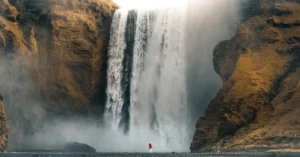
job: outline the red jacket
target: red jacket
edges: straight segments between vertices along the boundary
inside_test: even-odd
[[[152,144],[150,144],[148,145],[149,149],[152,149]]]

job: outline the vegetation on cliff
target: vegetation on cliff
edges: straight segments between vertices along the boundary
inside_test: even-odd
[[[63,113],[67,112],[88,114],[91,110],[100,115],[104,108],[105,96],[107,47],[109,39],[110,25],[114,11],[119,7],[110,0],[0,0],[0,54],[1,66],[0,71],[1,75],[5,75],[0,81],[7,84],[1,86],[1,89],[7,97],[6,109],[10,126],[10,146],[15,147],[20,146],[23,140],[24,143],[23,134],[27,134],[31,135],[38,130],[38,125],[46,119],[32,115],[37,108],[42,108],[49,113]],[[8,90],[3,90],[6,86]],[[41,113],[35,113],[40,116]]]
[[[51,29],[49,33],[51,42],[51,46],[48,46],[46,62],[42,63],[42,67],[47,68],[46,72],[42,76],[47,77],[45,82],[42,81],[43,96],[53,104],[58,103],[59,105],[54,105],[53,108],[66,108],[78,112],[86,112],[90,109],[90,105],[101,104],[105,103],[106,61],[111,19],[112,21],[113,11],[118,7],[110,1],[104,0],[79,1],[67,0],[63,1],[59,0],[53,0],[51,6],[51,11],[49,15],[49,20]]]
[[[251,13],[247,20],[242,23],[235,36],[230,40],[221,42],[215,49],[214,54],[214,62],[215,68],[222,78],[224,85],[206,109],[205,116],[199,119],[193,141],[190,147],[192,151],[200,151],[221,149],[222,150],[242,150],[253,149],[257,147],[269,149],[278,148],[300,148],[300,121],[298,117],[300,110],[299,106],[300,96],[300,37],[300,1],[261,0],[257,3],[252,3],[253,10],[256,10],[256,14]]]

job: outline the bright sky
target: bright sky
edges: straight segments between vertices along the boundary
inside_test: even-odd
[[[134,8],[138,9],[153,8],[160,8],[170,6],[185,6],[187,0],[112,0],[116,3],[122,8]]]

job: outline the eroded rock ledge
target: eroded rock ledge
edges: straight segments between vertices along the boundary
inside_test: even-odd
[[[300,1],[296,0],[283,1],[279,0],[260,0],[255,6],[257,10],[256,14],[252,13],[246,21],[242,24],[233,38],[227,41],[224,41],[217,45],[214,52],[214,62],[215,68],[222,78],[224,85],[206,109],[205,116],[199,119],[196,125],[196,132],[190,148],[192,152],[215,150],[246,150],[258,148],[272,149],[281,148],[300,148],[300,121],[299,117],[300,113]]]

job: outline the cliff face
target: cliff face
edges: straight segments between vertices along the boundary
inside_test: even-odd
[[[45,77],[41,80],[41,92],[45,99],[53,102],[54,107],[65,107],[72,110],[79,111],[86,110],[90,107],[87,105],[103,104],[105,99],[106,66],[107,46],[109,41],[110,25],[113,13],[116,7],[112,2],[107,0],[81,1],[68,0],[68,1],[55,0],[51,2],[49,19],[51,30],[49,33],[50,37],[51,45],[47,45],[48,47],[47,52],[43,52],[42,56],[46,58],[40,58],[41,68],[46,70],[42,72],[41,76]],[[59,105],[54,105],[55,103]]]
[[[81,113],[88,113],[92,110],[100,116],[104,108],[105,97],[107,45],[109,41],[110,25],[112,20],[113,12],[117,9],[117,5],[110,0],[0,0],[0,75],[4,75],[0,79],[1,84],[5,83],[5,87],[1,85],[1,91],[4,87],[9,90],[2,90],[7,97],[6,109],[10,126],[12,141],[16,140],[22,141],[22,134],[34,134],[38,129],[38,124],[42,123],[45,117],[41,116],[44,111],[58,113],[64,112]],[[30,115],[36,112],[38,107],[40,113],[36,115]],[[13,146],[19,145],[16,142],[11,142]]]
[[[300,112],[300,7],[300,1],[294,0],[289,1],[273,0],[261,0],[251,6],[257,13],[248,14],[248,19],[242,24],[233,38],[227,41],[224,41],[217,45],[214,51],[214,63],[216,71],[219,73],[224,83],[217,95],[210,103],[205,112],[205,116],[200,118],[196,125],[196,132],[191,147],[191,151],[200,151],[221,149],[226,150],[237,150],[252,149],[259,147],[268,149],[289,147],[295,148],[300,147],[300,120],[298,116]]]
[[[81,111],[89,108],[91,104],[98,104],[104,101],[105,75],[105,63],[111,22],[113,13],[117,7],[111,0],[47,0],[0,0],[0,53],[3,57],[19,55],[29,56],[34,66],[33,70],[37,88],[37,93],[39,93],[43,99],[49,102],[49,104],[53,104],[52,108],[63,108],[69,110]]]

